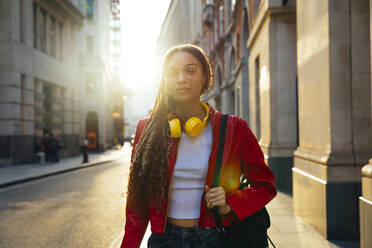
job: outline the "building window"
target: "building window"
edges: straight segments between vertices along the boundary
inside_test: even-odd
[[[230,22],[230,6],[231,8],[229,1],[225,1],[225,14],[224,12],[225,16],[225,28],[227,31],[228,27],[228,26]]]
[[[253,5],[254,9],[253,7],[254,13],[254,17],[256,17],[260,4],[261,0],[253,0],[254,6]]]
[[[93,4],[93,0],[89,0],[85,1],[87,2],[87,19],[91,21],[93,20],[94,10],[93,12],[94,7]]]
[[[90,35],[88,35],[87,38],[87,52],[90,56],[91,55],[94,53],[94,37]]]
[[[210,50],[211,52],[214,48],[214,39],[213,34],[214,33],[210,32]]]
[[[49,29],[50,27],[49,34],[49,54],[52,56],[56,56],[56,20],[55,18],[51,16],[50,18],[50,22]]]
[[[219,34],[221,38],[223,35],[224,30],[223,29],[223,6],[220,6],[219,9]]]
[[[231,16],[232,14],[233,13],[235,8],[236,0],[231,0],[230,4],[231,4],[230,8],[231,12]]]
[[[34,48],[37,48],[37,32],[38,28],[37,21],[37,14],[38,8],[37,10],[37,6],[34,2],[33,7],[33,44]]]
[[[43,9],[41,9],[41,13],[40,28],[40,48],[43,52],[47,52],[47,39],[46,35],[47,29],[47,12]]]
[[[86,78],[86,93],[89,94],[94,94],[96,91],[96,81],[94,76],[92,75],[87,75]]]
[[[218,25],[217,18],[214,18],[214,44],[217,44],[218,40]]]
[[[19,26],[20,28],[20,42],[24,42],[24,36],[23,32],[24,34],[23,27],[23,0],[20,0],[19,13],[20,17],[19,20],[20,24],[19,22],[20,26]]]
[[[239,86],[235,88],[235,113],[236,115],[241,117],[242,112],[240,106],[240,94],[241,94],[240,90],[240,86]]]
[[[231,54],[230,61],[230,74],[232,74],[234,69],[235,69],[236,59],[235,52],[233,49]]]
[[[59,25],[58,32],[59,32],[58,37],[58,58],[62,59],[63,51],[63,36],[64,38],[63,31],[63,24],[60,22],[58,22],[58,27]]]

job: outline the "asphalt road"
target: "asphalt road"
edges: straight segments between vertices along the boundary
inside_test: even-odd
[[[76,248],[80,247],[99,248],[116,248],[121,239],[125,220],[123,213],[125,200],[122,195],[126,188],[129,168],[129,153],[122,160],[50,177],[0,190],[0,248],[38,248],[51,247]]]

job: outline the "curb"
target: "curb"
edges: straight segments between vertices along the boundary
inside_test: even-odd
[[[108,160],[97,162],[93,162],[84,166],[80,166],[66,169],[58,171],[47,173],[40,175],[28,177],[16,180],[13,181],[0,184],[0,189],[1,189],[15,185],[20,184],[31,181],[33,181],[44,178],[69,172],[86,168],[104,164],[112,162],[116,160],[117,159],[110,159],[112,160]]]

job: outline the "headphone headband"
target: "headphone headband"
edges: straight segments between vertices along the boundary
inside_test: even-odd
[[[200,135],[203,129],[206,125],[209,117],[209,107],[206,103],[202,102],[200,102],[206,112],[206,115],[202,122],[201,118],[196,117],[192,117],[187,120],[184,126],[184,128],[185,132],[189,134],[191,136],[196,136]],[[181,125],[180,120],[177,116],[176,113],[170,113],[169,115],[168,113],[169,124],[171,133],[171,137],[177,138],[181,137]],[[173,117],[176,115],[175,119]]]

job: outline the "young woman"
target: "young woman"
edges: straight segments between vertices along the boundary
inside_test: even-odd
[[[200,98],[213,84],[213,75],[208,58],[200,48],[194,45],[187,44],[170,49],[164,58],[161,81],[154,107],[149,117],[138,122],[132,154],[126,211],[125,232],[121,248],[134,248],[140,246],[149,221],[152,233],[148,241],[148,247],[214,247],[225,247],[224,240],[217,231],[212,208],[217,206],[224,225],[229,226],[233,221],[237,222],[258,211],[276,195],[274,184],[274,175],[264,162],[263,154],[253,134],[244,120],[234,115],[228,116],[219,187],[211,187],[213,179],[216,160],[221,113],[215,110],[207,103],[201,102]],[[250,186],[239,191],[240,162],[244,162],[244,174],[250,181]]]

